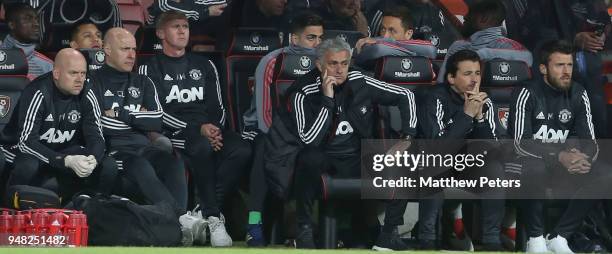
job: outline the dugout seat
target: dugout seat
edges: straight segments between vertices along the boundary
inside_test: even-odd
[[[527,64],[521,61],[497,59],[493,59],[484,63],[484,69],[481,86],[481,90],[487,93],[494,105],[496,113],[498,114],[499,122],[497,125],[503,128],[504,134],[507,130],[507,121],[510,107],[512,90],[521,82],[531,79],[531,71]]]
[[[29,82],[27,77],[28,69],[28,64],[24,54],[20,49],[1,49],[0,52],[0,132],[7,125],[16,106],[22,91]]]
[[[392,56],[388,56],[380,59],[377,64],[375,72],[375,78],[385,82],[403,87],[410,90],[415,94],[415,98],[419,98],[424,91],[434,85],[435,75],[433,69],[431,60],[425,57],[415,56],[408,57]],[[389,107],[380,106],[379,111],[381,118],[380,136],[386,138],[398,138],[401,130],[401,121],[399,109],[393,106]]]
[[[227,104],[231,118],[231,127],[235,130],[241,130],[243,126],[242,117],[243,113],[250,107],[250,101],[252,96],[250,88],[254,83],[254,74],[258,64],[262,57],[281,46],[279,34],[276,30],[263,28],[238,28],[234,33],[228,45],[222,45],[216,48],[225,48],[225,55],[226,87],[223,89],[227,97]],[[219,40],[218,43],[223,43]]]
[[[89,72],[90,71],[97,70],[103,66],[105,62],[105,54],[103,49],[81,49],[80,51],[84,56],[86,60]]]
[[[324,34],[324,38],[327,39],[335,38],[339,38],[345,41],[353,48],[358,40],[364,37],[362,33],[357,31],[339,30],[325,30]]]

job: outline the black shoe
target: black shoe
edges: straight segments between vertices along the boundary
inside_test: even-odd
[[[481,251],[494,252],[504,252],[509,250],[505,249],[501,243],[483,243],[480,249]]]
[[[410,248],[403,242],[399,236],[397,229],[395,229],[391,232],[381,232],[377,239],[375,245],[371,249],[378,251],[394,251],[409,250]]]
[[[437,250],[436,240],[430,240],[420,239],[419,242],[419,249],[422,250]]]
[[[303,224],[305,225],[298,225],[298,230],[295,242],[295,247],[298,249],[316,249],[315,242],[314,244],[313,230],[311,225]]]

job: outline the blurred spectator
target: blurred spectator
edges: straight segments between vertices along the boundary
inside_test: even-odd
[[[365,36],[369,36],[370,32],[367,20],[361,8],[361,0],[323,0],[324,5],[318,8],[318,13],[324,20],[326,29],[331,30],[336,30],[359,31]]]
[[[355,57],[355,63],[362,66],[367,62],[385,56],[424,56],[432,59],[436,57],[436,48],[428,41],[412,40],[413,31],[413,20],[411,14],[407,8],[399,6],[393,9],[386,10],[382,16],[382,20],[379,31],[379,37],[373,38],[368,37],[360,39],[355,46],[357,53]]]
[[[265,27],[272,28],[276,28],[280,31],[285,31],[287,27],[283,27],[288,23],[286,22],[285,9],[287,4],[287,0],[247,0],[243,6],[241,19],[238,27],[257,27],[261,28]]]
[[[438,32],[440,33],[452,29],[451,23],[444,15],[441,9],[430,1],[428,0],[383,0],[380,1],[367,11],[367,15],[368,23],[373,34],[379,34],[378,30],[382,21],[381,17],[384,11],[388,9],[393,9],[399,6],[403,6],[409,9],[413,17],[414,33],[413,37],[420,39],[429,39],[424,36],[432,32]]]
[[[6,15],[6,19],[9,27],[10,33],[5,39],[0,48],[6,49],[11,48],[20,48],[24,53],[28,62],[28,78],[31,80],[52,70],[53,65],[53,61],[35,50],[36,46],[40,39],[40,26],[38,16],[36,12],[31,6],[24,4],[15,4],[7,7]]]
[[[444,82],[444,75],[448,57],[462,49],[470,49],[478,52],[481,59],[486,60],[494,58],[499,58],[511,60],[521,60],[531,66],[533,61],[531,53],[520,43],[505,37],[502,32],[503,30],[502,24],[506,16],[504,6],[499,1],[493,0],[483,0],[476,2],[470,6],[468,13],[465,17],[462,33],[467,40],[462,40],[454,42],[449,48],[444,62],[439,71],[438,79],[438,83]],[[482,50],[485,49],[509,49],[512,51],[490,50]]]
[[[156,18],[163,12],[174,10],[185,14],[189,21],[197,21],[206,19],[212,17],[220,16],[224,11],[227,6],[226,0],[186,0],[182,1],[172,0],[155,0],[152,5],[148,7],[148,11],[149,15],[147,19],[147,24],[154,24]]]
[[[97,49],[102,48],[103,44],[102,37],[102,33],[94,23],[90,22],[83,22],[75,25],[71,33],[70,42],[70,47],[74,49],[86,49],[95,48]]]
[[[610,30],[610,19],[605,1],[601,0],[514,0],[505,2],[508,9],[511,14],[507,22],[509,37],[524,43],[531,51],[538,52],[541,44],[546,41],[563,39],[572,42],[577,47],[573,79],[583,85],[587,91],[593,112],[596,134],[598,138],[607,136],[607,124],[605,106],[605,94],[603,88],[605,77],[601,74],[602,64],[599,54],[604,48],[605,39]]]
[[[20,3],[32,6],[36,11],[39,17],[41,37],[47,35],[47,31],[51,24],[73,24],[85,20],[90,21],[97,25],[100,29],[105,30],[114,27],[121,27],[122,23],[118,5],[116,0],[4,0],[5,5]]]

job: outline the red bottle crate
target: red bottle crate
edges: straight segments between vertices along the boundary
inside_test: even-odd
[[[23,246],[48,247],[76,247],[87,246],[88,230],[86,215],[79,211],[59,209],[36,209],[24,211],[19,211],[4,209],[0,209],[0,245]]]

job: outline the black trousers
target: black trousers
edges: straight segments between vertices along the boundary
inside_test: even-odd
[[[179,148],[179,150],[186,160],[188,167],[192,173],[194,182],[199,195],[203,216],[219,216],[221,203],[223,203],[227,194],[233,190],[237,190],[240,178],[244,175],[251,159],[251,149],[249,143],[242,140],[240,136],[234,132],[228,131],[223,131],[223,148],[219,151],[215,152],[208,139],[200,134],[199,129],[187,130],[176,135],[170,137],[174,147]]]
[[[262,212],[264,207],[268,189],[268,186],[266,181],[264,168],[265,166],[264,156],[265,152],[265,134],[261,133],[251,143],[253,154],[252,165],[249,180],[249,193],[248,210]]]
[[[535,158],[523,158],[520,162],[522,166],[521,183],[532,192],[544,193],[549,185],[550,181],[564,181],[559,189],[553,188],[553,192],[574,192],[572,193],[564,193],[563,196],[573,196],[581,198],[570,199],[567,207],[562,216],[550,232],[552,236],[560,235],[567,238],[573,234],[581,224],[584,218],[599,201],[601,194],[610,193],[611,188],[609,187],[612,180],[612,172],[610,172],[610,166],[598,161],[592,164],[591,170],[588,174],[580,175],[582,174],[571,175],[560,164],[551,166],[546,165],[543,160]],[[520,212],[525,221],[527,236],[532,237],[542,236],[545,232],[544,223],[544,202],[540,199],[527,199],[521,201],[521,207]],[[594,198],[589,199],[589,194],[595,194]]]
[[[476,189],[466,189],[467,191],[474,192],[481,196],[483,199],[479,200],[481,205],[482,213],[481,229],[482,231],[482,243],[495,244],[500,243],[500,239],[501,225],[505,210],[505,200],[498,197],[503,196],[503,190],[491,190],[475,188]],[[419,201],[419,223],[418,231],[419,239],[428,240],[437,240],[437,225],[438,219],[441,215],[444,202],[443,193],[439,192],[424,198]],[[448,177],[453,176],[460,179],[477,179],[482,176],[492,179],[498,178],[505,179],[505,174],[500,163],[491,161],[481,168],[468,168],[459,173],[451,169],[439,177]]]
[[[312,224],[312,214],[314,200],[322,198],[322,185],[321,174],[326,173],[334,176],[338,178],[360,178],[361,170],[361,159],[359,155],[337,156],[327,154],[320,149],[310,147],[306,147],[298,154],[295,175],[295,189],[297,216],[297,223],[301,225],[304,224]],[[403,215],[407,204],[407,200],[389,200],[386,205],[385,218],[385,225],[393,226],[403,224]],[[360,208],[360,202],[352,202],[354,214],[358,214],[364,210]]]
[[[16,185],[27,185],[46,188],[56,192],[61,197],[64,202],[70,201],[73,195],[84,190],[109,194],[116,177],[117,167],[115,162],[112,158],[106,157],[101,161],[90,176],[84,178],[78,177],[70,168],[54,168],[49,165],[44,163],[32,155],[16,152],[13,161],[13,169],[10,174],[7,186]],[[85,155],[85,149],[79,146],[74,146],[61,151],[62,153],[72,155]]]
[[[178,215],[184,214],[187,208],[187,185],[183,163],[171,153],[152,146],[142,148],[140,151],[132,151],[120,149],[122,151],[112,151],[108,154],[115,159],[121,170],[120,174],[121,178],[117,187],[116,191],[121,195],[148,203],[166,202],[174,206]]]

